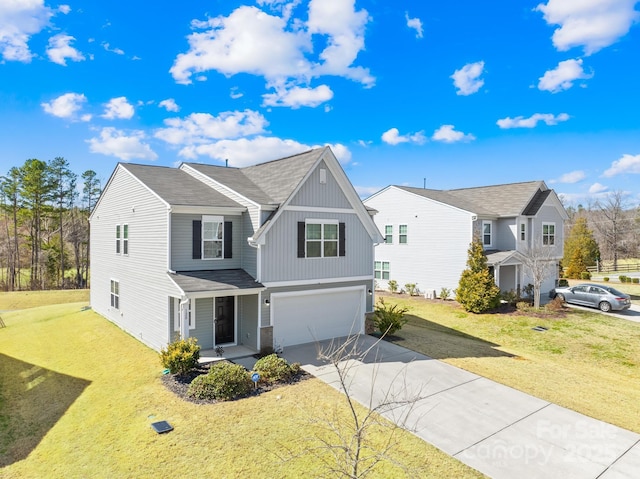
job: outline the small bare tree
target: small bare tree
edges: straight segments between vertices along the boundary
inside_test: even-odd
[[[557,270],[556,248],[549,245],[542,245],[541,242],[536,242],[532,245],[521,251],[521,260],[525,269],[529,274],[531,278],[534,290],[533,289],[534,308],[540,308],[541,287],[545,279],[546,279]]]
[[[378,359],[375,352],[381,339],[363,349],[359,335],[351,335],[343,342],[332,341],[326,348],[319,348],[318,359],[326,363],[336,374],[337,387],[343,394],[347,412],[337,406],[333,409],[309,420],[315,426],[317,433],[307,441],[312,445],[297,453],[290,451],[287,460],[311,454],[320,459],[326,477],[335,478],[361,479],[367,477],[384,461],[402,469],[410,477],[411,473],[408,468],[393,458],[392,453],[398,443],[400,432],[412,429],[408,423],[417,402],[422,399],[421,390],[412,392],[406,381],[406,368],[396,376],[387,390],[380,390],[375,387],[378,367]],[[358,373],[356,369],[367,361],[374,364],[368,402],[360,406],[354,396],[351,384]],[[373,441],[372,436],[374,430],[378,432],[380,440]]]

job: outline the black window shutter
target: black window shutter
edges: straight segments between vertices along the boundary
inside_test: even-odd
[[[224,258],[232,258],[232,222],[226,221],[224,224],[224,250],[223,254]]]
[[[202,224],[200,220],[193,220],[192,227],[192,259],[201,259],[202,255],[201,252],[201,234]]]
[[[345,242],[345,223],[339,223],[339,256],[343,257],[345,254],[346,243]]]
[[[297,244],[297,258],[305,258],[305,222],[298,222],[297,235],[298,233]]]

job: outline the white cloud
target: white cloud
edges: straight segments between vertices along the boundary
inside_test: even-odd
[[[230,96],[232,99],[236,99],[240,98],[244,96],[244,94],[238,90],[238,87],[232,87],[230,92]]]
[[[68,15],[71,11],[71,7],[68,5],[61,5],[58,7],[58,11],[66,15],[67,13]]]
[[[621,158],[613,162],[610,168],[607,169],[603,174],[604,177],[610,177],[615,176],[621,174],[640,174],[640,155],[635,155],[624,154]]]
[[[396,145],[402,143],[409,143],[422,144],[426,142],[426,138],[423,131],[420,131],[412,134],[406,135],[400,135],[398,128],[391,128],[382,134],[381,139],[386,143],[392,145]]]
[[[85,56],[70,44],[76,39],[74,37],[64,34],[57,34],[49,39],[48,46],[46,52],[50,60],[55,63],[66,66],[66,58],[76,62],[85,60]]]
[[[410,18],[407,11],[406,13],[405,11],[405,17],[407,24],[408,27],[414,29],[416,32],[416,38],[423,38],[423,26],[421,20],[418,18]]]
[[[333,91],[326,85],[321,85],[315,88],[301,87],[296,86],[289,88],[276,88],[276,93],[263,94],[263,106],[284,106],[296,109],[302,106],[315,107],[333,98]]]
[[[454,85],[457,89],[456,94],[466,96],[477,92],[484,84],[484,80],[478,78],[482,75],[484,68],[484,61],[478,61],[480,62],[471,63],[464,66],[460,69],[455,71],[451,77],[454,81]]]
[[[130,161],[135,159],[150,160],[156,160],[158,156],[145,141],[146,137],[145,132],[136,130],[127,133],[112,127],[106,127],[101,130],[99,137],[94,137],[87,141],[91,152],[116,157],[124,161]]]
[[[336,157],[340,163],[344,165],[350,163],[352,156],[351,152],[348,147],[344,145],[339,143],[334,143],[336,144],[315,145],[311,148],[316,148],[325,146],[329,146]]]
[[[552,38],[553,43],[557,50],[564,51],[574,47],[583,47],[585,54],[589,55],[616,42],[622,37],[627,34],[632,24],[638,20],[640,13],[634,10],[637,0],[549,0],[546,4],[542,3],[537,6],[536,10],[542,12],[547,24],[560,26],[554,31]]]
[[[108,119],[129,119],[133,117],[134,113],[134,107],[128,101],[125,97],[118,97],[110,100],[105,106],[105,112],[101,117]]]
[[[72,93],[68,93],[60,96],[49,102],[43,102],[41,105],[45,112],[54,116],[73,120],[76,119],[76,113],[80,111],[87,100],[84,94]],[[85,115],[80,118],[83,121],[89,121],[91,117],[90,115]]]
[[[456,131],[455,132],[454,125],[443,125],[435,131],[432,137],[432,140],[437,141],[441,141],[447,143],[452,143],[462,141],[471,141],[476,139],[474,135],[470,134],[466,134],[462,132]]]
[[[586,178],[585,172],[580,170],[576,170],[571,172],[563,174],[561,177],[556,180],[556,182],[561,183],[566,183],[571,184],[576,183]]]
[[[33,0],[17,1],[0,1],[0,54],[5,61],[18,61],[26,63],[30,62],[33,56],[28,45],[31,36],[40,32],[48,25],[54,13],[50,8],[45,6],[43,0]]]
[[[547,71],[543,76],[539,78],[538,89],[555,93],[572,88],[574,80],[585,79],[589,79],[593,77],[593,73],[589,74],[585,73],[582,66],[583,59],[569,59],[571,60],[561,61],[555,69]]]
[[[206,113],[193,113],[183,119],[177,118],[172,118],[164,120],[166,127],[156,131],[155,137],[173,145],[192,145],[209,143],[213,140],[231,139],[246,136],[261,134],[265,131],[268,122],[260,113],[250,110],[223,112],[216,117]]]
[[[590,194],[596,194],[606,192],[608,189],[608,187],[597,182],[590,186],[589,190],[588,190]]]
[[[180,108],[172,97],[168,99],[166,99],[159,102],[159,107],[165,108],[167,111],[172,112],[177,112],[181,109]]]
[[[108,42],[103,42],[102,45],[105,50],[119,55],[124,55],[125,52],[122,49],[118,48],[112,48]]]
[[[537,126],[538,122],[543,122],[549,126],[557,125],[560,122],[566,121],[571,117],[565,113],[561,113],[557,115],[549,114],[535,113],[531,117],[527,118],[520,116],[513,118],[507,117],[503,119],[499,119],[496,123],[501,129],[520,128],[533,128]]]
[[[367,87],[372,86],[375,80],[365,68],[353,66],[357,56],[364,48],[364,29],[370,18],[365,10],[355,11],[353,0],[310,0],[308,22],[295,21],[289,24],[289,15],[284,13],[280,16],[271,15],[254,6],[240,6],[227,17],[221,16],[203,21],[192,21],[192,27],[195,31],[188,38],[189,50],[177,56],[170,71],[175,81],[187,85],[204,74],[211,69],[227,76],[244,73],[265,77],[267,86],[291,84],[298,86],[307,85],[310,79],[324,75],[342,76],[359,82]],[[258,3],[283,12],[285,2],[264,0]],[[314,52],[315,45],[322,45],[323,51]]]

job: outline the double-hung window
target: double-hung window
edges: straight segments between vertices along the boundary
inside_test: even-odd
[[[542,223],[542,244],[545,246],[555,246],[555,223]]]
[[[389,262],[379,261],[374,261],[374,279],[390,280],[390,266]]]
[[[213,216],[203,216],[202,223],[202,259],[219,259],[223,258],[223,217]]]
[[[385,231],[384,242],[387,244],[392,244],[393,242],[393,225],[385,225]]]
[[[116,253],[116,254],[120,254],[121,252],[121,227],[120,225],[116,225],[115,239]]]
[[[110,305],[115,309],[119,309],[119,282],[115,280],[111,280],[110,291]]]
[[[524,223],[520,223],[520,228],[519,235],[520,241],[526,241],[526,224],[523,222]]]
[[[483,221],[482,224],[482,238],[483,246],[492,246],[492,222],[490,221]]]
[[[407,235],[408,229],[408,225],[404,224],[400,224],[402,225],[399,225],[399,244],[407,244],[408,234]]]
[[[306,224],[306,256],[314,258],[325,257],[338,257],[338,222],[316,222],[312,220],[308,220]]]
[[[122,224],[122,251],[123,255],[128,255],[128,224],[124,224],[123,226]]]

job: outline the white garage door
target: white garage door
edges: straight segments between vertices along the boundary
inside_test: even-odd
[[[346,336],[350,334],[363,332],[365,300],[363,287],[353,287],[286,293],[275,293],[271,295],[271,310],[274,338],[274,345],[279,345],[283,347],[337,337]]]

